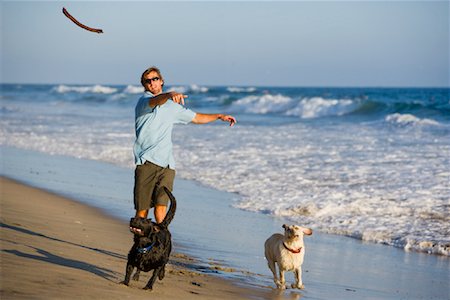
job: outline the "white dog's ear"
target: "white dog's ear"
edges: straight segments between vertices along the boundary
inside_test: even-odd
[[[286,229],[288,226],[289,225],[283,224],[282,227],[284,229]]]
[[[312,233],[313,233],[311,229],[309,228],[302,227],[302,230],[304,234],[308,235],[312,235]]]

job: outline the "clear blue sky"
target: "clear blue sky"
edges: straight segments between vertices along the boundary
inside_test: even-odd
[[[162,69],[167,85],[176,84],[268,86],[449,86],[449,1],[391,1],[269,2],[77,2],[22,2],[2,1],[1,6],[1,82],[14,83],[119,84],[139,84],[140,73],[149,66],[156,65]],[[63,5],[74,16],[86,25],[104,29],[104,35],[82,30],[65,17],[61,12]]]

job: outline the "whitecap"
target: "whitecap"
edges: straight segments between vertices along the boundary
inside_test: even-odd
[[[411,114],[403,114],[395,113],[389,115],[385,117],[385,121],[392,124],[396,125],[407,126],[421,125],[436,126],[440,123],[436,121],[431,119],[424,118],[422,119],[415,116]]]
[[[266,95],[258,96],[254,95],[245,97],[238,100],[231,104],[231,110],[248,113],[262,114],[275,113],[283,113],[293,105],[293,100],[289,97],[279,94],[275,95],[267,94]]]
[[[283,114],[289,116],[297,116],[304,119],[315,118],[327,116],[340,116],[352,112],[358,107],[358,103],[349,99],[326,99],[319,97],[309,98],[305,98],[298,101],[289,97],[279,94],[276,95],[267,94],[263,95],[253,95],[242,98],[234,102],[231,107],[234,111],[258,114],[267,114],[274,113]]]
[[[354,101],[349,99],[326,99],[319,97],[314,97],[312,98],[307,98],[303,99],[299,102],[297,106],[287,111],[285,115],[294,116],[298,116],[305,119],[311,118],[315,118],[327,116],[340,116],[351,112],[355,110],[359,105]]]
[[[186,94],[187,93],[207,93],[209,90],[209,88],[201,86],[199,86],[195,84],[188,86],[172,86],[167,90],[170,91],[174,91],[180,93]]]
[[[172,92],[170,91],[172,91],[184,94],[187,93],[187,88],[183,86],[173,86],[171,87],[166,91]]]
[[[110,94],[117,92],[118,89],[116,88],[109,87],[98,85],[96,85],[92,87],[92,91],[93,93]]]
[[[117,92],[117,88],[114,88],[100,85],[88,86],[74,86],[60,85],[52,89],[54,91],[58,93],[67,93],[71,92],[80,93],[94,93],[107,94],[111,94]]]
[[[256,88],[254,87],[228,87],[227,90],[228,92],[233,93],[251,93],[256,91]]]
[[[189,89],[191,92],[198,93],[206,93],[210,90],[207,87],[199,86],[195,84],[191,85],[190,85]]]
[[[125,89],[124,88],[123,93],[130,94],[139,94],[144,92],[144,88],[141,86],[139,86],[127,85]]]

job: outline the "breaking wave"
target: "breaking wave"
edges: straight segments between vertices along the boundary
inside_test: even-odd
[[[100,85],[88,86],[74,86],[60,85],[52,89],[56,92],[64,94],[65,93],[87,93],[108,94],[112,94],[117,92],[118,90],[119,89]]]
[[[385,117],[385,121],[391,124],[397,125],[400,126],[417,126],[415,125],[424,126],[436,126],[440,125],[440,123],[434,120],[426,118],[421,119],[411,114],[403,114],[395,113],[389,115]]]
[[[352,112],[359,107],[359,102],[349,99],[327,99],[320,97],[298,99],[294,99],[280,94],[274,95],[266,94],[268,95],[256,96],[252,95],[240,99],[232,103],[231,107],[233,111],[258,114],[282,114],[288,116],[296,116],[305,119],[329,116],[341,116]]]

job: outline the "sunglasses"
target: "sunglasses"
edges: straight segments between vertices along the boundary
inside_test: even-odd
[[[145,79],[144,82],[146,84],[148,84],[152,82],[152,81],[154,82],[160,80],[160,78],[158,77],[152,77],[154,78]]]

